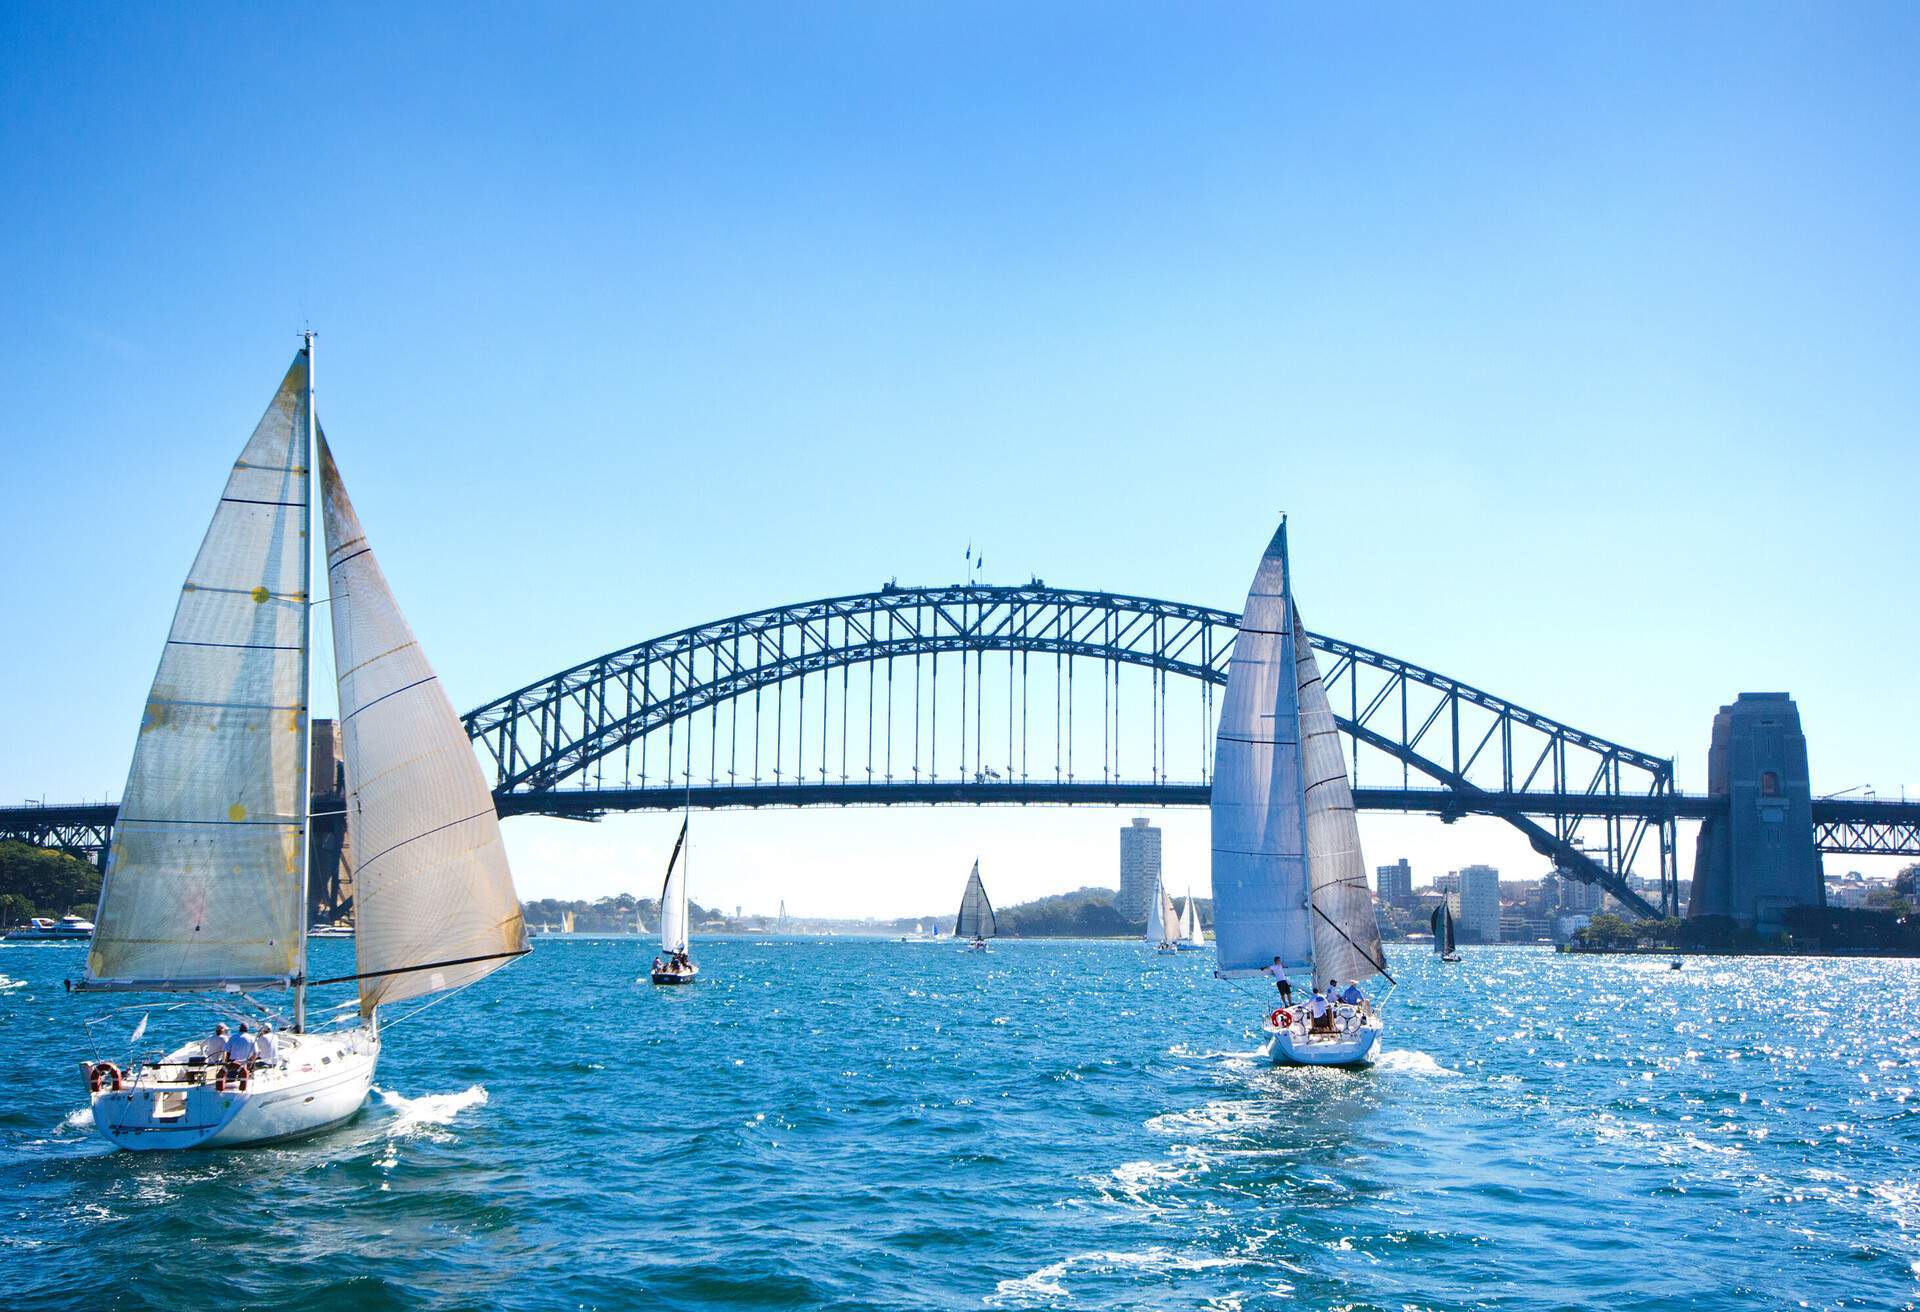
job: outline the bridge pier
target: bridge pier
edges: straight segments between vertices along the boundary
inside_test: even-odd
[[[1816,846],[1806,743],[1797,708],[1787,693],[1741,693],[1735,702],[1721,707],[1714,720],[1709,755],[1709,798],[1724,799],[1724,808],[1703,820],[1697,843],[1688,917],[1729,916],[1743,928],[1766,935],[1781,932],[1783,913],[1792,906],[1824,906],[1824,881]]]

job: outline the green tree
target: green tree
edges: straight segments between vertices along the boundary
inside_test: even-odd
[[[16,841],[0,841],[0,912],[10,924],[34,916],[56,917],[70,913],[90,914],[98,904],[100,873],[88,862],[67,854]]]

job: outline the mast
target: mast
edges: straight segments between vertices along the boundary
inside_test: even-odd
[[[296,882],[299,901],[296,923],[299,936],[294,984],[294,1032],[305,1032],[307,943],[306,932],[312,872],[311,811],[311,769],[313,742],[313,721],[311,699],[313,598],[311,560],[315,542],[315,506],[317,483],[315,391],[313,378],[315,333],[310,329],[303,331],[306,366],[305,399],[306,431],[301,436],[305,481],[305,504],[301,536],[303,589],[302,646],[300,689],[303,725],[297,772],[296,804],[299,808],[300,878]]]

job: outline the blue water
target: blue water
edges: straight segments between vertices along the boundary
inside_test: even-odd
[[[389,1034],[374,1100],[353,1125],[297,1146],[193,1155],[115,1154],[82,1123],[84,1020],[126,1003],[59,990],[82,956],[74,947],[0,948],[0,1045],[9,1066],[0,1130],[0,1307],[13,1308],[784,1308],[1893,1308],[1920,1300],[1920,964],[1701,957],[1678,974],[1640,958],[1570,959],[1528,949],[1472,949],[1458,968],[1402,952],[1384,1061],[1366,1073],[1270,1069],[1254,1059],[1250,1020],[1268,1003],[1210,978],[1211,952],[1163,958],[1124,943],[1000,943],[990,956],[888,941],[734,940],[698,944],[705,977],[684,991],[635,984],[654,947],[634,940],[544,940],[533,956]],[[199,1031],[199,1011],[155,1013],[152,1038]],[[315,968],[345,967],[350,944],[320,943]],[[121,1047],[138,1013],[102,1026]]]

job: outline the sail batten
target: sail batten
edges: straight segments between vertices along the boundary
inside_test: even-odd
[[[471,984],[527,950],[526,931],[502,843],[492,797],[459,719],[397,604],[344,488],[323,435],[319,446],[342,746],[348,773],[347,821],[356,851],[372,853],[355,864],[356,971],[363,1015],[388,1002]]]
[[[228,986],[282,986],[300,974],[304,962],[307,691],[310,479],[305,454],[309,359],[304,348],[296,356],[231,471],[179,597],[144,711],[102,884],[86,975],[92,987],[198,990]]]

